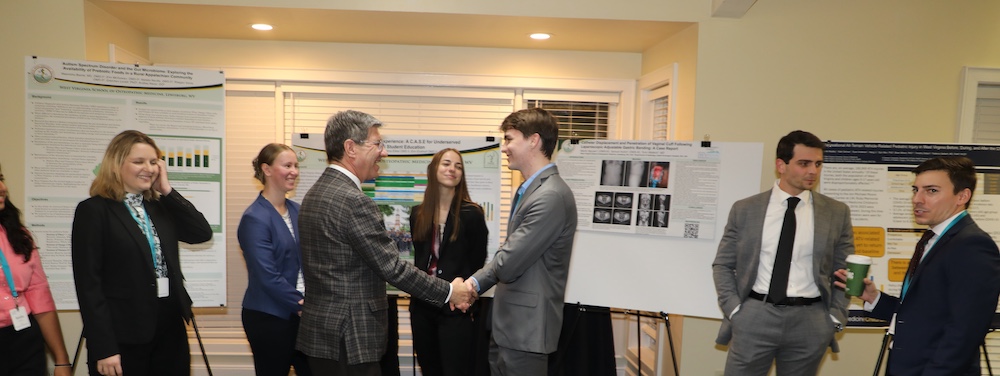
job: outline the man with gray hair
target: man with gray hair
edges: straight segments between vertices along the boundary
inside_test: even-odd
[[[379,170],[377,163],[387,154],[378,129],[383,123],[367,113],[350,110],[336,113],[327,122],[324,139],[329,166],[303,198],[299,217],[303,270],[308,297],[304,303],[296,348],[308,356],[313,373],[327,375],[380,375],[379,361],[386,349],[387,329],[385,281],[418,298],[435,305],[449,304],[466,309],[474,297],[460,277],[450,283],[420,271],[412,264],[401,260],[395,244],[386,232],[383,219],[374,201],[361,191],[361,182],[377,178]]]

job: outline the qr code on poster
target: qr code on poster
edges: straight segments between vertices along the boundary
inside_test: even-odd
[[[683,238],[698,238],[699,232],[699,223],[686,223],[684,227],[684,233]]]

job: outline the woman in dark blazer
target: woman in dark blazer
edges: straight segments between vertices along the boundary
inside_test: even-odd
[[[72,261],[77,294],[87,342],[90,375],[190,375],[190,354],[185,324],[192,316],[192,301],[184,287],[178,251],[178,240],[192,244],[205,242],[212,238],[212,229],[203,215],[169,183],[161,152],[151,138],[141,132],[130,130],[118,134],[109,144],[90,190],[91,197],[77,206],[72,229]]]
[[[304,354],[294,349],[296,341],[304,295],[304,284],[302,280],[298,225],[299,204],[286,198],[287,193],[295,189],[299,175],[298,162],[294,151],[286,145],[274,143],[265,146],[253,161],[255,178],[263,184],[263,189],[255,201],[244,212],[237,231],[238,240],[246,261],[248,273],[248,285],[243,301],[242,319],[245,331],[253,353],[256,376],[287,376],[292,365],[298,376],[310,376],[310,372],[307,359]]]
[[[415,263],[421,270],[450,282],[457,277],[467,278],[484,265],[487,252],[488,232],[482,208],[471,200],[465,180],[462,157],[457,150],[448,148],[435,154],[427,170],[428,183],[422,204],[415,207],[410,219],[410,225],[415,251]],[[423,376],[458,375],[473,375],[475,354],[475,330],[472,313],[476,311],[475,307],[468,309],[466,314],[456,310],[451,310],[449,306],[438,307],[413,299],[410,304],[411,321],[414,347]]]

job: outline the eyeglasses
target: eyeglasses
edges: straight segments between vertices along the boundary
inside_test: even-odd
[[[385,149],[385,145],[384,145],[382,140],[377,141],[373,142],[366,140],[362,140],[357,143],[362,144],[367,143],[373,146],[380,152],[384,151]]]

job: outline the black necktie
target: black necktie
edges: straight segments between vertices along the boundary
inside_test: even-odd
[[[926,230],[918,242],[915,248],[914,254],[909,263],[906,275],[911,282],[915,271],[923,256],[926,246],[929,241],[935,234],[932,230]]]
[[[796,197],[791,197],[787,199],[787,207],[785,213],[774,262],[768,295],[773,303],[781,302],[786,298],[789,274],[796,229],[796,219],[794,211],[800,199]]]

